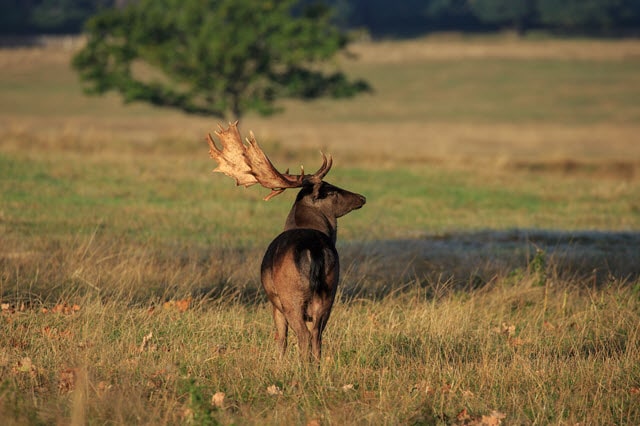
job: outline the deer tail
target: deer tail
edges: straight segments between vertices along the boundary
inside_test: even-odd
[[[325,258],[324,253],[322,249],[310,249],[310,264],[309,283],[312,291],[316,291],[323,286],[324,281],[325,277]]]

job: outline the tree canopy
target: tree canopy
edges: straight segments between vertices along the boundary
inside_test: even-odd
[[[121,93],[125,101],[145,101],[156,105],[176,108],[189,112],[236,118],[251,110],[266,114],[274,112],[276,99],[288,97],[309,98],[324,96],[350,96],[369,88],[364,81],[351,81],[341,72],[326,73],[324,63],[346,45],[347,38],[330,23],[329,8],[318,6],[299,8],[296,0],[141,0],[121,9],[109,9],[91,18],[86,25],[87,45],[73,58],[73,65],[86,85],[87,93],[99,94],[112,91]]]

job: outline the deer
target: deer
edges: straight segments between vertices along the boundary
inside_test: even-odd
[[[215,132],[222,148],[219,148],[211,134],[207,135],[210,157],[219,164],[213,171],[223,173],[236,180],[236,186],[248,187],[257,183],[272,191],[263,199],[267,201],[289,189],[300,188],[285,222],[284,229],[269,245],[263,257],[260,269],[261,284],[271,305],[275,329],[275,338],[281,358],[285,355],[287,348],[287,338],[289,327],[295,332],[301,359],[321,360],[322,335],[331,314],[338,285],[340,272],[339,257],[336,247],[338,218],[363,206],[367,199],[362,195],[342,189],[323,180],[332,167],[333,159],[322,153],[322,166],[314,174],[305,174],[304,167],[300,166],[300,175],[289,174],[288,168],[283,174],[277,170],[258,144],[253,133],[243,142],[239,133],[237,120],[225,129],[220,124]]]

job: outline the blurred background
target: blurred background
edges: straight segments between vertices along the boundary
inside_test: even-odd
[[[332,8],[333,23],[345,30],[360,29],[374,37],[409,37],[444,31],[462,31],[485,32],[508,29],[523,35],[530,31],[544,30],[567,35],[593,35],[606,36],[637,35],[640,25],[640,3],[636,0],[570,0],[561,2],[545,0],[404,0],[393,2],[378,0],[328,0],[322,2]],[[137,0],[3,0],[0,4],[0,30],[3,35],[74,34],[80,32],[85,21],[94,14],[108,8],[124,8]],[[297,1],[300,7],[321,2],[308,0]]]

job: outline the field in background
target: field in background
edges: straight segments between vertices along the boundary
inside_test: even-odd
[[[475,424],[532,424],[637,424],[640,420],[639,328],[640,312],[640,43],[636,41],[524,40],[446,36],[403,42],[360,43],[350,48],[358,59],[340,58],[342,67],[371,83],[375,92],[347,101],[284,102],[285,112],[268,119],[252,115],[242,118],[241,131],[253,130],[278,167],[310,170],[319,165],[319,148],[335,156],[330,182],[367,195],[368,205],[341,220],[339,242],[344,267],[340,299],[327,329],[325,359],[318,370],[299,365],[295,344],[284,361],[276,361],[271,320],[259,286],[257,271],[263,249],[282,226],[295,191],[263,203],[264,189],[237,189],[227,177],[212,174],[204,137],[219,121],[136,105],[122,106],[116,96],[85,98],[68,63],[72,52],[55,48],[0,50],[0,295],[2,302],[0,346],[0,416],[18,424],[61,423],[172,424],[178,423],[303,424]]]

